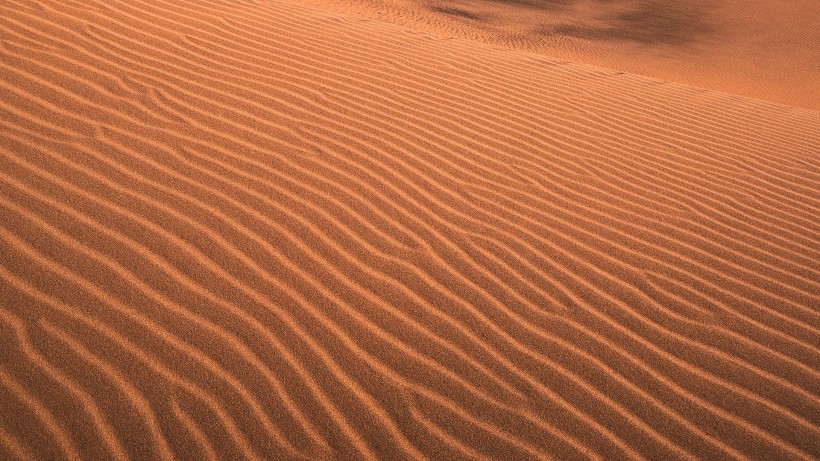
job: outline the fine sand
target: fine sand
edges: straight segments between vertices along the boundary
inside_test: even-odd
[[[775,69],[796,79],[761,79],[761,94],[750,94],[738,70],[703,72],[728,83],[737,74],[738,90],[694,82],[658,59],[657,72],[601,67],[563,58],[544,49],[491,40],[503,20],[485,26],[466,24],[481,2],[441,2],[425,21],[418,2],[370,0],[2,0],[0,15],[0,459],[66,460],[171,459],[502,459],[818,459],[820,450],[820,119],[817,88],[798,83],[818,80],[817,62]],[[573,2],[493,2],[493,12],[536,5],[543,14]],[[801,53],[801,45],[784,43],[780,54]]]
[[[463,37],[518,50],[538,51],[563,60],[580,62],[779,103],[820,110],[820,0],[775,1],[771,0],[300,0],[327,9],[392,23],[445,37]]]

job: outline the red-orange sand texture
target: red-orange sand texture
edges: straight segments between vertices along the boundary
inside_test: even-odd
[[[664,2],[293,0],[3,0],[0,11],[0,459],[44,460],[533,459],[817,459],[820,455],[820,108],[817,53],[818,2],[703,2],[686,0],[686,14],[660,9]],[[526,35],[537,18],[553,18],[542,38]],[[764,27],[766,3],[778,35]]]

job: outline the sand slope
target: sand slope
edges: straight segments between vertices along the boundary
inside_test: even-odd
[[[322,8],[398,24],[429,33],[467,38],[514,49],[536,51],[568,61],[586,63],[676,82],[820,111],[820,62],[820,2],[813,0],[791,0],[787,2],[773,2],[769,0],[576,0],[302,0]]]
[[[8,0],[0,4],[0,413],[0,459],[374,459],[705,458],[809,459],[820,454],[820,113],[687,87],[460,39],[446,40],[395,25],[281,1],[161,0],[49,1]]]

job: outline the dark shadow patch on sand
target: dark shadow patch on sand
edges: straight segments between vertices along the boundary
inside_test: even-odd
[[[478,15],[462,9],[453,7],[441,6],[430,7],[430,10],[439,13],[471,20],[477,20],[481,18]]]
[[[592,40],[607,40],[630,41],[648,44],[685,45],[711,32],[713,28],[708,21],[707,7],[703,4],[693,8],[691,3],[684,5],[674,2],[651,0],[642,2],[634,8],[614,15],[602,26],[594,26],[578,24],[562,24],[550,29],[552,33]]]
[[[575,0],[473,0],[472,5],[491,4],[502,4],[517,8],[540,11],[554,11],[562,9]],[[468,19],[474,20],[487,19],[483,16],[456,6],[438,5],[428,6],[428,9],[435,12]]]
[[[527,8],[531,9],[551,11],[558,10],[571,4],[575,0],[489,0],[493,3],[504,4]]]
[[[538,35],[560,35],[595,41],[628,41],[651,45],[686,45],[713,31],[714,27],[709,20],[710,4],[716,0],[688,0],[684,2],[672,0],[472,0],[468,2],[455,2],[447,0],[440,0],[426,7],[431,11],[473,21],[482,21],[490,18],[479,11],[493,11],[492,18],[495,23],[503,23],[508,14],[511,21],[523,21],[532,24],[531,31]],[[504,13],[504,7],[509,7],[509,13]]]

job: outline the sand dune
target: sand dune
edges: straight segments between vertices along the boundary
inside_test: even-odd
[[[400,10],[393,10],[394,21],[366,19],[357,5],[231,0],[8,0],[0,4],[0,448],[0,459],[131,459],[813,459],[820,452],[820,113],[583,64],[401,24]]]
[[[467,38],[514,49],[536,51],[564,60],[587,63],[651,77],[820,111],[820,92],[812,90],[820,87],[820,4],[815,0],[792,0],[788,2],[773,2],[769,0],[690,0],[682,1],[648,0],[303,0],[322,8],[398,24],[427,33]]]

